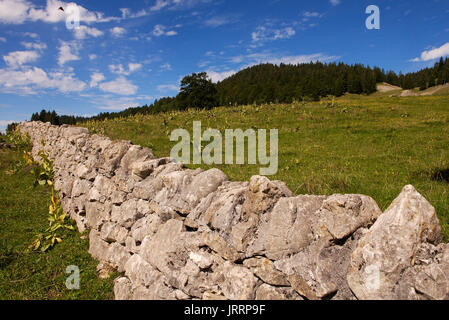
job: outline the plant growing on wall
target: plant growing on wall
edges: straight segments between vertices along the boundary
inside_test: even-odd
[[[46,252],[58,243],[62,242],[62,230],[74,230],[73,226],[67,218],[67,214],[64,213],[58,197],[55,192],[53,179],[54,175],[53,163],[48,154],[44,149],[45,145],[43,139],[41,140],[42,150],[38,153],[41,159],[40,165],[33,168],[33,171],[35,175],[35,185],[49,185],[51,192],[51,203],[49,207],[49,217],[48,215],[49,227],[44,232],[36,235],[34,240],[29,247],[29,249],[35,251],[39,250],[42,252]],[[27,161],[33,161],[28,158]]]

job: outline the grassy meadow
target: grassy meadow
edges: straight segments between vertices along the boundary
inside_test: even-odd
[[[407,184],[412,184],[435,206],[442,225],[446,241],[449,240],[449,186],[447,174],[449,167],[449,100],[447,96],[391,97],[386,93],[369,96],[349,95],[336,99],[310,103],[255,105],[216,108],[211,110],[192,110],[154,115],[138,115],[133,117],[102,121],[92,121],[81,125],[89,128],[92,133],[104,134],[114,139],[130,140],[135,144],[150,147],[157,157],[167,157],[176,142],[170,142],[170,134],[174,129],[185,128],[192,134],[193,121],[201,121],[203,131],[209,128],[221,130],[224,138],[224,129],[279,129],[279,172],[269,179],[284,181],[295,194],[310,194],[361,193],[373,197],[384,211]],[[259,174],[259,165],[188,165],[192,168],[201,167],[205,169],[216,167],[222,170],[234,181],[247,180],[253,175]]]
[[[67,231],[63,237],[63,241],[48,252],[26,252],[36,234],[41,232],[48,227],[48,207],[50,203],[50,193],[48,187],[39,186],[33,187],[35,177],[30,171],[29,167],[18,170],[13,176],[6,173],[19,162],[23,154],[17,150],[0,150],[0,300],[94,299],[113,299],[113,277],[105,280],[99,279],[96,272],[97,261],[92,258],[88,252],[88,243],[87,234],[81,235],[74,231]],[[74,264],[80,268],[80,290],[68,290],[65,285],[66,279],[69,275],[65,273],[66,267]]]
[[[412,184],[435,206],[442,225],[445,241],[449,240],[449,101],[446,96],[402,97],[390,97],[386,94],[375,94],[371,96],[348,95],[334,101],[328,100],[312,103],[274,104],[216,108],[211,110],[192,110],[145,116],[141,115],[122,119],[83,123],[93,133],[104,134],[114,139],[130,140],[134,143],[152,148],[157,157],[169,156],[171,149],[177,142],[170,142],[169,136],[174,129],[183,128],[192,133],[193,121],[201,121],[203,130],[210,128],[218,129],[224,134],[224,129],[279,129],[279,172],[270,178],[284,181],[295,194],[363,193],[372,196],[384,211],[406,184]],[[2,149],[0,155],[0,299],[111,299],[114,275],[105,280],[99,279],[96,272],[97,262],[88,255],[88,240],[86,234],[67,231],[62,243],[45,253],[26,252],[36,233],[43,231],[48,225],[47,219],[50,196],[48,187],[39,186],[33,187],[34,177],[27,166],[11,175],[6,172],[15,167],[22,155],[20,150]],[[233,180],[247,180],[253,175],[259,174],[259,165],[189,165],[189,167],[220,168]],[[81,271],[81,290],[68,291],[65,286],[65,268],[70,265],[78,265]]]

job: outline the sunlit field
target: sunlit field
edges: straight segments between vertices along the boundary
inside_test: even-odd
[[[224,129],[279,129],[279,171],[269,179],[284,181],[295,194],[359,193],[369,195],[375,199],[384,211],[405,185],[412,184],[435,206],[447,241],[449,237],[449,186],[447,172],[449,165],[449,101],[446,96],[402,97],[348,95],[334,101],[329,99],[311,103],[275,104],[216,108],[211,110],[187,110],[155,115],[142,115],[114,120],[96,121],[80,124],[89,128],[92,133],[104,134],[114,139],[130,140],[135,144],[150,147],[157,157],[167,157],[176,142],[170,142],[170,134],[174,129],[183,128],[192,133],[193,121],[201,121],[203,130],[210,128],[218,129],[224,135]],[[205,168],[217,167],[225,172],[234,181],[247,180],[253,175],[259,174],[260,165],[217,165],[209,166],[204,165],[188,165],[192,168],[199,167]]]

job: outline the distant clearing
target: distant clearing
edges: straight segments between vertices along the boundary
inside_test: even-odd
[[[382,93],[394,91],[398,90],[402,90],[402,88],[397,86],[392,85],[384,82],[385,83],[381,83],[377,84],[377,90]]]

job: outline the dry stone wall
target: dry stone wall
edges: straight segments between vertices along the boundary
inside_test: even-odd
[[[90,135],[85,128],[52,125],[39,122],[20,123],[19,130],[32,138],[34,158],[42,147],[40,141],[44,139],[46,149],[54,161],[56,186],[64,209],[76,223],[80,232],[89,229],[90,253],[105,267],[112,267],[123,273],[115,282],[115,299],[385,299],[449,299],[449,246],[441,243],[441,229],[434,207],[411,186],[407,186],[383,214],[373,199],[365,195],[295,196],[283,182],[270,180],[261,176],[253,176],[249,182],[231,182],[221,170],[190,170],[165,158],[156,159],[150,150],[124,141],[113,141],[101,135]]]

